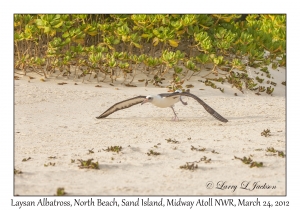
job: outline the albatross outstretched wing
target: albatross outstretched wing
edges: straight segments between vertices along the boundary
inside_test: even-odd
[[[175,92],[165,97],[179,96],[177,95],[190,97],[192,98],[199,102],[205,109],[205,110],[218,120],[222,122],[228,122],[228,120],[223,117],[208,105],[206,103],[196,96],[192,94],[187,92],[183,92],[179,93],[180,92]]]
[[[99,119],[104,118],[117,111],[120,110],[128,108],[132,106],[140,103],[144,101],[146,97],[147,96],[136,96],[138,97],[131,98],[117,103],[112,106],[103,113],[98,117],[95,118]]]

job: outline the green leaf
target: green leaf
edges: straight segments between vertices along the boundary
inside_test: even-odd
[[[63,21],[60,22],[52,27],[56,28],[59,28],[63,23]]]
[[[177,66],[174,68],[175,73],[177,74],[181,73],[183,69]]]
[[[170,45],[173,47],[178,47],[178,45],[179,41],[172,40],[168,40]]]
[[[79,44],[83,44],[84,43],[84,39],[73,39],[73,41]]]
[[[92,36],[96,36],[98,34],[97,30],[89,31],[91,30],[87,31],[88,34]]]
[[[38,28],[40,28],[44,27],[44,23],[43,20],[39,19],[35,19],[37,20],[35,21],[37,25]]]
[[[159,36],[159,31],[156,29],[154,29],[153,32],[153,34],[157,36],[158,34]]]
[[[50,32],[50,27],[44,27],[44,33],[46,33]]]
[[[149,34],[142,34],[141,37],[144,38],[148,38],[149,36]]]
[[[137,43],[134,43],[133,41],[134,46],[140,49],[142,48],[142,45],[141,45]]]
[[[160,40],[156,37],[155,37],[152,42],[154,46],[158,45],[159,41]]]
[[[113,42],[114,45],[116,45],[120,43],[120,40],[119,39],[115,39]]]
[[[72,39],[68,38],[64,41],[64,44],[67,44],[71,42],[71,40]]]
[[[65,38],[70,36],[69,32],[64,32],[66,33],[62,34],[62,37]]]

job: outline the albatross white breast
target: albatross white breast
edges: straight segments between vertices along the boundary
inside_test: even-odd
[[[190,97],[194,99],[200,104],[204,107],[205,110],[218,120],[222,122],[228,122],[228,120],[223,117],[198,97],[188,92],[185,92],[177,91],[173,93],[164,93],[156,95],[143,96],[139,96],[122,101],[115,104],[108,109],[98,117],[95,118],[99,119],[104,118],[115,112],[119,110],[125,109],[137,104],[143,104],[148,102],[151,103],[156,106],[161,108],[165,108],[169,107],[173,110],[174,116],[173,120],[178,120],[177,114],[175,112],[174,108],[174,104],[180,101],[183,105],[187,105],[187,103],[183,101],[181,97],[183,96]]]

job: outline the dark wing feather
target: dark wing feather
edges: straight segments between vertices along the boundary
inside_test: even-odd
[[[196,96],[190,93],[186,92],[179,93],[175,92],[176,93],[173,93],[165,97],[170,97],[178,95],[185,96],[193,98],[201,104],[205,109],[205,110],[218,120],[222,122],[228,122],[228,120],[223,117],[208,105],[206,103]]]
[[[157,95],[161,96],[163,99],[163,97],[167,97],[172,94],[174,94],[172,93],[162,93]],[[190,91],[190,89],[186,89],[188,90],[184,91],[189,93]],[[175,92],[175,93],[179,93],[180,92]],[[178,91],[177,89],[176,91]]]
[[[157,95],[161,96],[161,98],[166,97],[167,97],[171,94],[173,93],[162,93]]]
[[[131,98],[117,103],[112,106],[103,113],[98,117],[95,118],[99,119],[104,118],[117,111],[120,110],[128,108],[132,106],[140,103],[145,100],[146,96],[136,96],[138,97]]]
[[[157,95],[161,96],[163,99],[163,97],[167,97],[172,94],[174,93],[162,93]],[[190,91],[190,89],[186,89],[188,90],[184,91],[189,93]],[[176,93],[180,93],[178,92],[173,92]],[[181,90],[177,90],[175,91],[179,91]]]

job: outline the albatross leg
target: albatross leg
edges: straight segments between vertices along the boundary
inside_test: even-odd
[[[183,105],[187,105],[188,103],[183,101],[180,95],[180,101],[181,101]]]
[[[177,121],[179,121],[179,119],[172,105],[171,107],[173,111],[174,115],[174,118],[173,116],[172,120]]]

